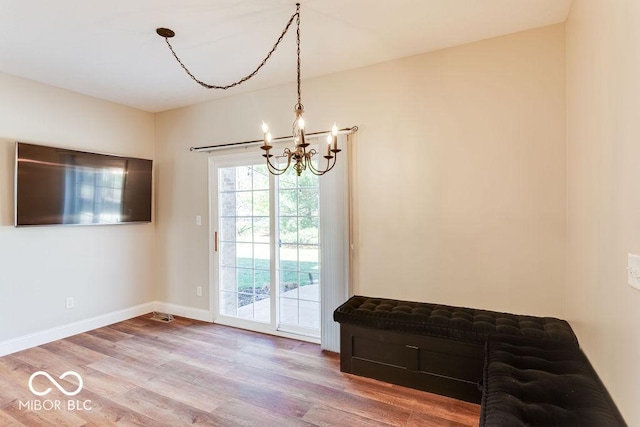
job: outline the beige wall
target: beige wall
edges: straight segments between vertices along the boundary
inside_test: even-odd
[[[153,301],[153,276],[155,231],[153,225],[127,225],[92,227],[47,227],[13,228],[13,202],[14,142],[18,141],[150,158],[154,156],[154,116],[150,114],[0,73],[0,342]],[[74,297],[76,307],[70,311],[65,309],[65,297]]]
[[[357,189],[356,222],[358,226],[355,292],[368,295],[420,300],[533,314],[564,316],[566,201],[564,25],[556,25],[315,79],[303,82],[303,98],[309,131],[328,129],[336,120],[340,127],[358,125],[355,180]],[[208,286],[208,227],[195,225],[196,214],[207,218],[207,155],[190,152],[189,147],[260,138],[260,120],[268,120],[275,135],[289,134],[296,94],[293,86],[283,86],[158,114],[156,118],[156,150],[158,169],[158,277],[160,300],[207,309],[207,296],[196,298],[195,286]]]
[[[568,235],[567,315],[579,338],[582,346],[619,406],[629,425],[640,425],[640,362],[640,334],[634,327],[640,325],[640,292],[626,285],[627,253],[640,254],[640,201],[634,198],[639,193],[640,169],[637,164],[640,153],[640,3],[636,0],[596,1],[574,0],[572,10],[566,25],[567,31]]]

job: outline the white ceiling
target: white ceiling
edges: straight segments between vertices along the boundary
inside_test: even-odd
[[[295,11],[295,0],[0,0],[0,71],[152,112],[156,112],[265,87],[295,81],[295,33],[290,31],[272,58],[256,77],[239,87],[226,91],[204,89],[188,78],[171,55],[163,39],[154,32],[157,27],[169,27],[177,33],[172,43],[178,54],[198,78],[208,83],[227,84],[252,71],[271,48],[289,18]],[[571,0],[301,0],[301,19],[302,78],[305,79],[564,21],[570,9]]]

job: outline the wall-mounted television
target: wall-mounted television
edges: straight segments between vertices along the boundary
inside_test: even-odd
[[[106,224],[139,223],[151,222],[152,200],[152,160],[94,153],[17,142],[15,162],[15,226]]]

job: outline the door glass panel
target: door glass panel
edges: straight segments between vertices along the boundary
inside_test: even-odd
[[[280,310],[279,325],[281,329],[294,331],[303,329],[313,335],[319,334],[320,323],[319,286],[320,271],[319,256],[319,187],[318,177],[310,173],[303,173],[299,178],[293,170],[280,177],[278,184],[279,232],[278,239],[279,267],[279,304]]]
[[[245,165],[234,167],[218,168],[219,188],[218,196],[219,212],[220,309],[222,315],[269,323],[271,317],[269,300],[271,263],[269,246],[270,238],[269,214],[270,210],[268,189],[269,181],[267,168],[261,165]]]

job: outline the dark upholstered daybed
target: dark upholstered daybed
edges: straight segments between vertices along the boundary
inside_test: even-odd
[[[354,296],[334,311],[334,320],[341,324],[341,371],[441,394],[472,402],[480,403],[481,395],[478,385],[482,377],[484,361],[484,345],[489,334],[494,333],[508,334],[569,343],[577,347],[577,339],[568,322],[554,318],[526,316],[460,307],[359,296]]]

